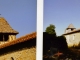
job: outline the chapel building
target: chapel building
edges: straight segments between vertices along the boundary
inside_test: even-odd
[[[80,29],[76,29],[73,25],[74,24],[70,24],[65,30],[65,33],[62,35],[65,36],[68,46],[68,47],[77,46],[80,42]]]
[[[0,17],[0,60],[36,60],[36,36],[37,38],[36,33],[37,32],[33,32],[20,37],[16,39],[16,35],[19,33],[13,29],[3,17]]]

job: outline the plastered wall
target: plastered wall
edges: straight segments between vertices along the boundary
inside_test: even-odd
[[[78,46],[77,45],[79,44],[80,40],[80,32],[76,32],[78,33],[68,34],[70,35],[65,35],[66,39],[67,42],[69,47],[73,46],[74,45]]]

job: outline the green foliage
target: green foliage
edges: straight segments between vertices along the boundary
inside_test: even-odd
[[[51,25],[47,27],[45,31],[49,34],[56,34],[55,30],[55,26],[51,24],[49,24]]]

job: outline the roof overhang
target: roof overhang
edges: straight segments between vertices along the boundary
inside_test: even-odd
[[[67,35],[75,33],[80,32],[80,29],[75,30],[64,34],[61,35]]]
[[[15,40],[5,43],[0,45],[0,49],[10,46],[20,43],[30,40],[34,38],[36,38],[36,32],[35,32],[28,34],[19,38],[18,38]]]

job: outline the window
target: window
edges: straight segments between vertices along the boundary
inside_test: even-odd
[[[4,35],[4,41],[7,41],[9,39],[8,35]]]
[[[71,29],[72,32],[74,29]]]
[[[0,34],[0,41],[7,41],[9,39],[8,35],[6,35]]]
[[[0,34],[0,41],[3,41],[3,35]]]
[[[73,41],[75,36],[76,35],[73,35]]]

